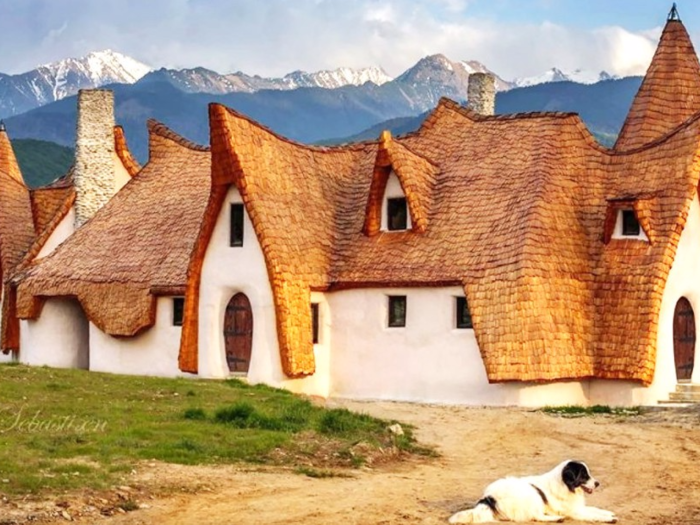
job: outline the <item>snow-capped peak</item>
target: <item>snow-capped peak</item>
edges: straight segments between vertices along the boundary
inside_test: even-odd
[[[517,87],[522,87],[531,86],[544,83],[567,81],[584,84],[593,84],[600,81],[614,79],[619,77],[610,74],[605,71],[598,72],[598,73],[588,70],[577,69],[573,71],[566,71],[556,68],[552,68],[539,76],[517,78],[512,83]]]
[[[124,79],[127,83],[131,83],[135,82],[151,71],[150,67],[130,57],[109,49],[90,53],[82,60],[87,62],[91,70],[96,74],[100,76],[114,72],[121,72]]]
[[[107,50],[92,52],[81,58],[68,58],[38,67],[57,76],[67,72],[79,73],[89,78],[97,86],[115,82],[124,83],[134,83],[150,71],[150,67],[132,58],[107,48]]]
[[[392,80],[381,67],[372,67],[357,69],[342,67],[334,70],[324,70],[312,73],[308,73],[303,71],[295,71],[284,76],[282,80],[287,83],[290,89],[301,87],[312,87],[335,88],[347,85],[361,85],[367,82],[371,82],[377,85],[383,84]]]

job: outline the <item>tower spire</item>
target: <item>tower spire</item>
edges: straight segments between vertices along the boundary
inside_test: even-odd
[[[681,21],[676,5],[676,3],[674,2],[668,16],[667,20],[669,21],[674,20]]]
[[[647,144],[669,132],[700,111],[700,62],[685,27],[680,20],[674,4],[671,10],[656,51],[639,90],[634,99],[615,146],[615,150],[631,150]]]

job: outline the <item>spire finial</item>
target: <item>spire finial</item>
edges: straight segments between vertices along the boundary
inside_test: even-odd
[[[3,120],[0,120],[0,132],[5,132],[6,130],[5,125]]]
[[[674,2],[668,16],[668,21],[674,20],[681,21],[680,18],[676,5],[676,3]]]

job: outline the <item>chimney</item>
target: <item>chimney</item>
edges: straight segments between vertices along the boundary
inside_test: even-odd
[[[96,213],[112,196],[115,192],[114,156],[115,152],[114,125],[114,97],[112,91],[97,89],[79,90],[78,104],[77,132],[74,171],[74,184],[76,192],[75,209],[75,229],[79,227]]]
[[[494,115],[495,111],[495,78],[493,74],[487,73],[471,73],[468,79],[468,96],[467,107],[477,113],[484,115]]]

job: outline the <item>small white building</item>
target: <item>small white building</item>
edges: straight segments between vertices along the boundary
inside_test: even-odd
[[[700,308],[700,205],[698,200],[700,125],[700,66],[682,22],[671,18],[614,149],[600,147],[576,114],[483,115],[444,99],[417,132],[398,139],[385,132],[378,141],[331,148],[307,147],[280,137],[238,113],[216,104],[210,107],[211,148],[195,146],[158,124],[150,123],[150,159],[141,170],[131,158],[120,133],[111,153],[82,162],[80,147],[72,179],[62,182],[65,196],[55,214],[45,213],[44,226],[8,278],[4,265],[3,347],[23,362],[121,373],[222,378],[234,375],[312,395],[488,405],[649,404],[668,398],[680,381],[700,382],[700,372],[693,367],[698,345],[693,312]],[[110,133],[114,122],[91,111],[88,103],[79,117],[88,133]]]

